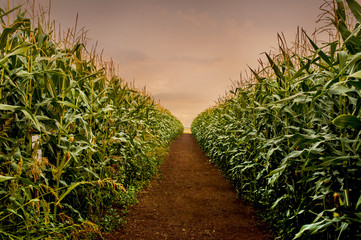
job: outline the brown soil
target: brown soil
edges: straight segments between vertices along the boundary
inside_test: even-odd
[[[162,174],[160,178],[153,181],[147,189],[143,191],[138,204],[131,209],[126,219],[127,223],[124,230],[107,235],[107,239],[142,240],[152,240],[167,239],[171,240],[188,239],[250,240],[266,240],[273,239],[266,224],[261,222],[250,205],[237,197],[235,191],[215,166],[211,164],[191,134],[183,134],[172,143],[169,154],[160,168]]]

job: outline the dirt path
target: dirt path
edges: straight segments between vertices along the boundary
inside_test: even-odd
[[[140,198],[138,205],[131,209],[126,219],[128,223],[124,231],[112,234],[109,239],[139,240],[166,239],[170,240],[191,239],[248,240],[264,240],[272,239],[268,234],[267,228],[255,215],[250,205],[237,198],[235,191],[216,168],[208,160],[191,134],[183,134],[172,143],[169,154],[161,167],[162,177],[153,181]]]

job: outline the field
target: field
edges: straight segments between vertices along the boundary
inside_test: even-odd
[[[190,134],[191,132],[211,162],[220,169],[242,198],[251,202],[279,239],[361,239],[361,32],[361,5],[355,0],[326,1],[329,8],[322,15],[325,25],[321,30],[329,34],[329,41],[322,42],[300,29],[294,43],[290,46],[280,33],[278,52],[265,53],[266,62],[260,61],[259,69],[249,69],[250,76],[242,79],[214,106],[205,110],[194,119],[191,128],[184,129],[182,123],[166,109],[154,101],[147,92],[136,89],[117,76],[111,62],[103,61],[93,48],[87,49],[85,33],[72,29],[60,35],[41,10],[38,18],[33,9],[24,10],[22,6],[0,11],[0,239],[101,239],[105,236],[117,236],[130,206],[137,202],[137,193],[156,176],[173,140],[182,133],[186,133],[175,142],[176,150],[165,166],[169,179],[174,178],[174,183],[159,190],[158,199],[163,199],[165,191],[171,192],[169,204],[158,204],[158,200],[153,201],[151,211],[160,205],[167,206],[178,232],[161,232],[166,236],[189,234],[189,238],[200,234],[209,238],[234,234],[236,229],[225,228],[230,217],[225,214],[224,225],[218,224],[217,217],[204,223],[201,218],[206,212],[211,216],[223,206],[231,207],[233,190],[228,188],[227,202],[215,193],[229,187],[218,180],[213,184],[209,183],[218,171],[211,168],[201,169],[208,161]],[[200,204],[207,209],[198,211],[199,229],[190,221],[184,231],[174,212],[183,213],[187,221],[197,208],[190,204]],[[252,229],[258,230],[258,236],[270,237],[256,222],[242,233]],[[212,196],[214,209],[201,202],[203,195]],[[236,205],[228,211],[242,214],[252,208],[247,206],[238,212]],[[159,234],[146,226],[142,233]],[[182,199],[178,212],[173,204]],[[236,216],[234,226],[244,224]],[[207,181],[202,185],[199,178],[201,174]],[[207,187],[215,191],[201,194]],[[192,178],[192,188],[185,185]],[[133,235],[139,234],[136,223]]]
[[[297,42],[290,48],[280,35],[279,53],[266,56],[268,63],[263,63],[258,70],[251,69],[252,75],[249,79],[244,79],[226,96],[217,105],[202,112],[192,123],[192,133],[210,158],[224,173],[237,189],[239,195],[247,198],[262,210],[260,214],[277,230],[279,238],[286,239],[361,239],[361,185],[360,138],[361,122],[360,118],[361,98],[361,60],[361,6],[353,0],[342,1],[334,1],[336,8],[325,15],[327,20],[327,31],[333,26],[331,41],[319,44],[304,32],[300,32]],[[352,18],[358,24],[352,24]]]
[[[158,171],[157,167],[162,161],[172,140],[183,131],[183,126],[171,113],[156,103],[147,93],[131,88],[122,80],[113,74],[113,69],[104,62],[100,61],[95,53],[86,49],[82,35],[77,36],[76,31],[70,32],[61,39],[54,37],[54,31],[47,32],[49,25],[44,24],[44,19],[35,20],[19,7],[8,10],[0,9],[1,32],[0,37],[0,193],[0,239],[52,239],[77,238],[84,239],[101,237],[103,232],[110,231],[120,225],[127,206],[135,202],[135,192],[139,189]]]

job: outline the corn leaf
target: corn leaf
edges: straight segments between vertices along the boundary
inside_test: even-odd
[[[2,182],[15,179],[15,177],[7,176],[0,175],[0,182]]]
[[[55,205],[58,205],[61,201],[62,200],[73,190],[77,187],[77,186],[86,184],[90,184],[92,183],[85,181],[81,181],[83,182],[78,182],[71,184],[65,192],[61,194],[58,200]]]
[[[361,126],[361,120],[356,117],[356,116],[345,114],[339,116],[332,121],[334,125],[335,125],[338,127],[343,129],[344,128],[351,127],[355,129],[359,129]]]
[[[351,11],[359,23],[361,23],[361,7],[357,1],[353,0],[346,0],[347,3]]]

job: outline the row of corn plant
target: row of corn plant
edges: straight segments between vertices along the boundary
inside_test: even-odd
[[[321,44],[317,43],[303,31],[302,37],[308,40],[303,54],[299,54],[299,48],[287,48],[285,44],[280,44],[280,54],[275,56],[266,55],[268,62],[259,71],[253,70],[249,84],[236,88],[231,96],[225,98],[215,106],[204,111],[194,119],[191,130],[197,140],[211,159],[225,174],[241,195],[251,201],[261,209],[260,213],[276,230],[279,239],[361,239],[361,163],[360,159],[361,113],[361,7],[355,0],[333,1],[336,7],[330,19],[336,30],[336,40]],[[351,29],[347,23],[352,16],[357,20],[357,24]],[[347,14],[348,9],[352,12],[351,16]]]
[[[85,57],[85,46],[81,41],[63,48],[52,39],[52,33],[46,33],[41,24],[35,26],[22,8],[18,7],[7,11],[0,8],[1,31],[0,36],[0,239],[52,239],[101,237],[103,231],[110,231],[122,223],[122,212],[134,199],[134,192],[156,173],[157,168],[167,151],[170,141],[183,131],[183,126],[172,114],[153,101],[146,93],[132,89],[119,78],[107,74],[106,70],[96,67],[94,58]],[[4,20],[11,14],[15,14],[11,22]]]

